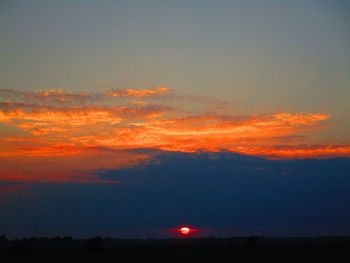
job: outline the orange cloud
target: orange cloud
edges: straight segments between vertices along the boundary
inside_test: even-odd
[[[113,89],[106,93],[106,96],[111,97],[152,97],[157,95],[162,94],[171,90],[170,88],[164,87],[154,87],[156,88],[145,90],[123,89]]]
[[[218,116],[212,115],[172,119],[152,120],[130,124],[126,127],[116,127],[107,135],[102,136],[94,135],[72,137],[71,143],[101,147],[107,146],[119,149],[153,148],[170,151],[192,152],[201,151],[233,151],[246,154],[269,157],[294,158],[311,157],[314,150],[314,157],[323,156],[349,156],[348,145],[341,147],[323,147],[317,148],[309,146],[305,142],[307,137],[300,135],[322,128],[321,122],[328,119],[330,115],[303,113],[295,114],[283,113],[268,115],[240,116]],[[284,150],[280,145],[285,144]],[[303,145],[299,148],[295,145]]]
[[[68,154],[76,149],[75,145],[83,145],[87,147],[114,147],[119,149],[140,148],[156,148],[164,150],[192,152],[199,151],[218,151],[222,149],[231,149],[238,146],[253,147],[264,145],[285,143],[286,138],[304,138],[296,135],[320,129],[320,122],[329,118],[330,115],[305,113],[292,114],[288,113],[279,113],[270,115],[236,116],[219,116],[213,115],[170,119],[150,120],[144,119],[138,122],[125,122],[119,118],[117,123],[114,118],[109,122],[105,118],[93,119],[94,124],[98,121],[102,122],[102,132],[95,127],[91,130],[86,130],[87,125],[91,125],[91,122],[79,122],[79,127],[75,127],[75,122],[64,128],[50,126],[45,128],[40,120],[41,114],[35,122],[21,123],[14,123],[16,127],[27,130],[36,135],[55,133],[68,142],[56,145],[54,149],[50,148],[34,146],[28,147],[23,147],[12,153],[23,155],[30,154],[34,155],[38,153],[42,154],[46,152],[51,155]],[[110,126],[107,132],[103,130],[108,128],[103,123],[120,125],[116,126]],[[67,121],[64,119],[53,124],[58,125]]]
[[[0,94],[12,94],[16,98],[29,98],[29,102],[0,102],[0,123],[7,127],[12,127],[15,133],[21,131],[21,136],[11,136],[0,138],[0,182],[73,182],[118,183],[95,175],[90,171],[100,168],[116,169],[135,165],[152,160],[152,155],[128,150],[146,148],[170,151],[192,152],[203,151],[230,151],[269,158],[315,158],[338,156],[350,156],[350,147],[348,143],[336,144],[313,137],[319,129],[325,128],[330,115],[318,113],[290,113],[286,112],[271,114],[250,115],[214,114],[199,114],[192,117],[190,112],[177,111],[169,107],[132,99],[123,102],[129,104],[114,106],[110,104],[86,105],[73,104],[79,101],[79,94],[70,97],[62,91],[38,91],[30,93],[16,91],[0,90]],[[158,87],[148,90],[113,90],[101,97],[122,97],[143,98],[152,97],[168,92],[169,88]],[[52,103],[61,101],[67,104]],[[38,103],[29,103],[31,99]]]
[[[214,116],[216,115],[183,118],[163,120],[151,120],[147,122],[137,123],[132,124],[140,129],[118,130],[118,133],[122,132],[125,136],[115,136],[115,138],[103,138],[102,142],[107,141],[111,145],[117,145],[121,142],[120,137],[132,138],[131,145],[139,144],[140,147],[154,147],[165,150],[185,151],[190,152],[201,150],[215,150],[226,149],[236,145],[240,145],[244,143],[252,143],[253,140],[255,144],[263,143],[265,144],[282,140],[287,136],[295,135],[300,133],[318,129],[320,121],[328,119],[330,115],[314,114],[300,114],[278,113],[280,114],[247,116]],[[99,142],[98,138],[94,139]]]
[[[61,103],[82,102],[92,100],[94,96],[87,92],[83,93],[69,93],[65,92],[61,89],[56,90],[54,89],[46,90],[26,91],[20,91],[5,89],[0,89],[0,97],[11,99],[19,99],[29,101],[27,100],[40,102],[42,101],[54,103],[55,102]]]
[[[343,143],[339,144],[329,143],[325,143],[312,145],[314,144],[286,145],[276,145],[254,146],[247,146],[233,147],[228,150],[239,153],[257,156],[266,157],[270,159],[285,159],[308,158],[322,158],[339,157],[350,156],[350,143]]]
[[[136,107],[120,106],[115,107],[109,106],[72,106],[66,107],[42,106],[20,103],[5,102],[0,104],[0,122],[6,123],[22,129],[33,134],[38,135],[53,133],[66,132],[68,128],[85,127],[103,123],[110,125],[114,125],[123,122],[138,119],[146,119],[161,116],[163,113],[172,109],[166,106],[152,105],[140,106]]]
[[[19,100],[24,102],[53,103],[66,104],[91,102],[98,101],[102,101],[109,97],[133,97],[137,98],[154,97],[165,93],[171,90],[171,88],[163,87],[155,87],[151,89],[138,90],[134,89],[112,89],[105,94],[99,93],[92,93],[88,92],[78,93],[72,93],[66,92],[61,89],[56,90],[54,89],[46,90],[26,91],[22,91],[6,89],[0,89],[0,97],[6,100],[13,100],[17,101]],[[106,81],[102,81],[98,83],[109,83]]]

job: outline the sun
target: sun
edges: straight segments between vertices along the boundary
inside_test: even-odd
[[[169,229],[169,230],[174,232],[178,234],[179,235],[188,237],[193,235],[197,233],[195,232],[203,231],[203,229],[201,229],[193,228],[187,225],[188,226],[184,225],[186,226],[181,226],[177,228],[173,229]]]
[[[190,228],[188,227],[181,227],[180,230],[181,234],[186,235],[190,233]]]

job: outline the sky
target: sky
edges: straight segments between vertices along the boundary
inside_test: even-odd
[[[258,234],[276,236],[319,235],[350,235],[349,189],[350,151],[350,76],[350,6],[348,1],[336,0],[256,1],[161,0],[76,1],[2,0],[0,6],[0,232],[10,237],[70,235],[81,237],[100,235],[116,237],[171,237],[169,230],[185,224],[203,230],[199,235],[229,236]]]

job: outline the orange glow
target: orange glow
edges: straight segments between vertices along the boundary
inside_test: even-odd
[[[16,98],[19,102],[0,102],[0,123],[12,135],[0,137],[0,182],[22,181],[29,182],[39,181],[48,182],[85,182],[118,183],[112,180],[97,177],[90,171],[101,168],[117,169],[128,167],[150,160],[151,156],[127,150],[147,148],[171,151],[189,152],[208,151],[214,152],[229,151],[272,159],[315,158],[342,156],[350,156],[350,142],[337,143],[317,137],[317,131],[325,128],[330,115],[318,113],[295,113],[283,112],[271,114],[250,115],[214,114],[199,114],[194,116],[189,113],[169,107],[150,103],[147,99],[169,91],[169,88],[157,87],[149,90],[113,90],[106,94],[94,94],[94,97],[127,97],[124,105],[81,105],[77,104],[83,98],[93,99],[91,94],[72,94],[57,90],[26,92],[7,90],[0,90],[0,95]],[[129,100],[131,96],[142,100]],[[38,100],[44,104],[37,104]]]
[[[164,150],[173,151],[193,152],[201,150],[210,151],[230,150],[235,147],[256,148],[262,144],[266,145],[270,144],[277,145],[288,140],[295,144],[294,134],[320,129],[319,121],[329,118],[329,115],[313,114],[296,114],[298,115],[286,114],[283,119],[276,113],[277,117],[273,115],[247,116],[206,116],[172,119],[153,120],[135,123],[130,123],[128,128],[116,128],[111,131],[110,135],[102,137],[96,136],[82,136],[76,139],[75,143],[83,143],[89,145],[93,144],[98,145],[108,145],[111,147],[134,148],[156,148]]]
[[[2,103],[3,109],[2,111],[0,107],[0,123],[2,122],[22,129],[35,135],[47,134],[53,132],[70,132],[80,126],[83,130],[88,126],[90,126],[103,123],[107,125],[114,125],[123,122],[140,119],[147,119],[161,116],[165,112],[170,110],[171,108],[157,105],[140,107],[129,107],[125,106],[113,107],[91,106],[56,107],[41,106],[41,107],[22,104],[10,103]]]
[[[239,147],[228,149],[231,151],[250,155],[266,157],[270,159],[284,159],[307,158],[322,158],[339,157],[350,156],[350,143],[337,144],[325,143],[326,144],[306,145],[282,145],[254,147]]]
[[[5,114],[7,118],[5,122],[29,132],[34,135],[50,135],[50,139],[56,139],[56,144],[48,146],[28,145],[29,139],[19,148],[14,145],[13,150],[0,152],[0,156],[13,156],[17,155],[46,156],[71,155],[80,153],[78,145],[84,145],[84,147],[106,147],[118,149],[143,148],[155,148],[163,150],[188,152],[203,151],[214,151],[227,150],[247,154],[263,156],[279,156],[289,158],[306,156],[310,157],[326,155],[349,155],[349,144],[335,146],[331,144],[324,144],[328,147],[309,147],[298,138],[293,136],[299,133],[320,129],[319,122],[330,117],[329,115],[313,114],[282,114],[247,116],[205,116],[174,119],[167,119],[125,123],[122,118],[110,117],[107,110],[105,115],[88,109],[85,113],[71,111],[67,111],[67,115],[61,112],[33,113],[26,114],[22,112],[19,116],[13,117],[12,112]],[[3,139],[8,143],[20,140],[13,138]],[[278,146],[287,140],[291,142],[282,148]],[[28,122],[21,123],[15,122],[22,117]],[[112,127],[116,124],[124,124],[119,127]],[[39,140],[36,136],[32,141]],[[64,125],[67,121],[71,125]]]
[[[0,182],[5,182],[9,183],[14,182],[68,182],[91,183],[103,183],[120,184],[115,180],[110,180],[107,178],[101,178],[93,173],[93,171],[100,168],[115,169],[131,167],[137,164],[146,162],[150,157],[146,154],[120,151],[95,147],[73,146],[65,145],[59,146],[54,144],[50,146],[36,148],[33,146],[21,149],[22,145],[17,145],[13,151],[1,152],[0,158],[1,162],[0,177]]]

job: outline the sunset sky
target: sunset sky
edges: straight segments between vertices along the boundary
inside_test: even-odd
[[[129,237],[167,236],[160,229],[175,228],[183,224],[211,230],[211,235],[301,235],[350,234],[349,188],[350,154],[350,4],[343,0],[271,1],[186,0],[108,1],[22,1],[0,1],[0,215],[3,221],[0,225],[0,232],[12,237],[34,235],[61,235],[90,236],[95,234]]]

